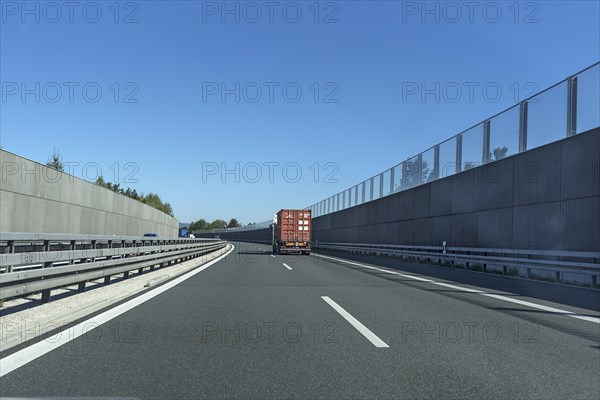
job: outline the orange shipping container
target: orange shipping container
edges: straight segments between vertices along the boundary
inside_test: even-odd
[[[283,209],[276,213],[277,221],[273,228],[273,243],[275,251],[286,249],[290,251],[310,251],[310,245],[312,229],[311,210],[297,210]]]

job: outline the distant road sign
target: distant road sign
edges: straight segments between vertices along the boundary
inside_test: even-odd
[[[181,235],[182,237],[186,237],[187,235],[187,231],[186,229],[182,229],[181,231]]]

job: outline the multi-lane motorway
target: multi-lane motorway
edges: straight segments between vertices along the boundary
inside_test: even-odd
[[[457,271],[436,272],[436,267],[412,267],[393,269],[400,261],[367,259],[339,260],[340,255],[308,256],[273,256],[266,245],[235,243],[236,248],[226,257],[178,283],[159,287],[120,306],[96,317],[95,328],[57,347],[56,335],[39,342],[37,350],[27,346],[1,353],[0,397],[47,396],[104,396],[158,399],[238,398],[353,399],[418,398],[529,399],[600,398],[600,323],[595,290],[556,288],[572,295],[563,303],[519,295],[506,290],[512,286],[539,285],[549,292],[558,286]]]

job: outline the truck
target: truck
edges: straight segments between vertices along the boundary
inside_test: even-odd
[[[309,255],[311,250],[311,237],[312,231],[311,210],[301,209],[283,209],[275,214],[272,226],[272,244],[274,253],[283,254],[288,254],[292,253]]]

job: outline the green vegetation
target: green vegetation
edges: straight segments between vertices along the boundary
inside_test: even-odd
[[[64,172],[64,166],[58,150],[56,148],[46,164],[46,166],[50,167],[59,171]]]
[[[157,209],[171,216],[174,216],[172,207],[169,203],[165,203],[161,200],[160,196],[154,193],[150,193],[146,195],[142,193],[138,194],[136,190],[129,188],[125,189],[121,188],[119,183],[106,182],[101,175],[96,181],[95,184],[113,191],[124,195],[148,205]]]
[[[555,277],[544,274],[540,274],[533,272],[531,272],[530,277],[532,279],[544,281],[549,282],[554,282],[554,278]]]
[[[233,228],[242,226],[237,219],[233,218],[228,223],[222,219],[217,219],[209,223],[204,219],[201,219],[197,221],[191,223],[188,229],[190,232],[196,231],[218,229]]]
[[[496,147],[493,151],[493,153],[490,153],[490,161],[496,161],[504,158],[507,157],[508,152],[508,148],[505,146],[501,147]]]
[[[480,164],[468,161],[464,163],[463,170],[465,170],[465,171],[476,167],[480,165]]]
[[[483,265],[479,263],[473,263],[475,264],[470,264],[471,270],[474,271],[480,272],[484,272]]]
[[[190,231],[209,230],[211,224],[206,221],[207,220],[201,219],[199,220],[194,222],[194,221],[191,222],[189,227],[188,228],[189,232]]]
[[[142,193],[138,194],[136,190],[129,188],[125,189],[121,188],[119,183],[106,182],[102,176],[99,176],[95,183],[97,185],[132,198],[157,209],[171,216],[174,216],[172,207],[169,203],[165,203],[161,200],[160,196],[154,193],[150,193],[146,195]],[[49,158],[46,166],[53,168],[64,173],[64,165],[59,152],[55,147],[53,154]]]

